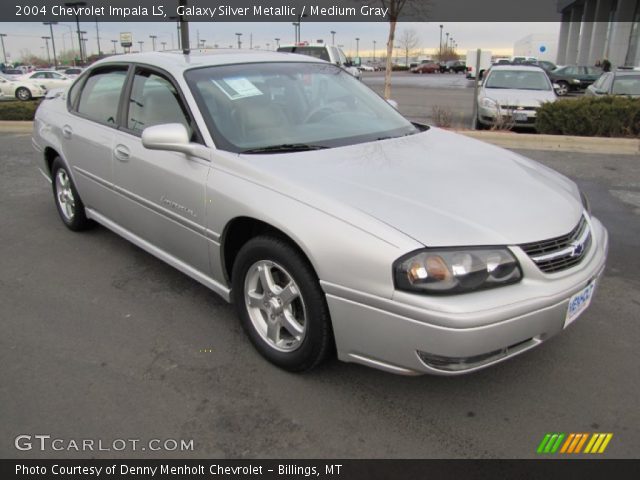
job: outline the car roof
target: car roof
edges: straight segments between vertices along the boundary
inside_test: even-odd
[[[614,72],[616,77],[617,76],[640,76],[640,71],[638,70],[630,70],[627,69],[623,70],[617,70]]]
[[[533,69],[544,72],[542,68],[536,65],[495,65],[491,67],[491,71],[529,71]]]
[[[181,51],[176,50],[172,51],[136,53],[110,56],[95,63],[92,67],[100,65],[116,64],[125,62],[146,64],[159,67],[171,72],[182,72],[193,68],[244,63],[279,62],[304,62],[313,63],[321,62],[321,60],[311,57],[289,53],[256,50],[228,49],[202,49],[192,51],[186,55]]]

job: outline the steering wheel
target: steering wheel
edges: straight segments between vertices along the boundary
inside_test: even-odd
[[[329,115],[336,113],[336,112],[332,107],[325,105],[321,105],[321,106],[314,108],[304,119],[303,123],[311,123],[319,120]]]

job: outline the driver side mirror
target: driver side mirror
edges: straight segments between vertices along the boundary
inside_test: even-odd
[[[171,123],[152,126],[145,128],[142,133],[142,143],[144,147],[150,150],[156,150],[180,152],[189,155],[195,155],[199,145],[190,143],[190,138],[188,130],[183,124],[177,123]]]

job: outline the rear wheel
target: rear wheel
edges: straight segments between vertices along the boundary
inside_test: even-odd
[[[20,87],[15,91],[16,98],[22,101],[27,101],[31,99],[32,95],[29,89],[25,87]]]
[[[52,184],[55,203],[59,214],[62,221],[70,230],[79,231],[89,228],[94,224],[86,216],[84,206],[81,200],[64,163],[63,163],[59,157],[54,160],[52,167]]]
[[[274,237],[263,236],[252,239],[243,246],[234,263],[232,275],[233,299],[243,327],[255,347],[267,360],[281,368],[296,372],[308,370],[322,362],[330,352],[333,344],[329,313],[325,298],[315,274],[304,257],[288,243]]]

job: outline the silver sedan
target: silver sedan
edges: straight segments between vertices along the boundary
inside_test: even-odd
[[[267,52],[218,50],[215,54],[154,53],[125,55],[97,62],[74,82],[70,89],[43,103],[37,111],[32,138],[45,175],[51,179],[55,204],[66,227],[78,232],[99,223],[212,289],[235,306],[241,323],[255,348],[274,365],[293,371],[309,370],[331,355],[395,373],[454,375],[486,367],[529,350],[571,325],[588,307],[605,263],[608,241],[606,228],[591,214],[587,200],[572,181],[522,156],[442,130],[409,122],[390,105],[340,67],[311,58]]]

